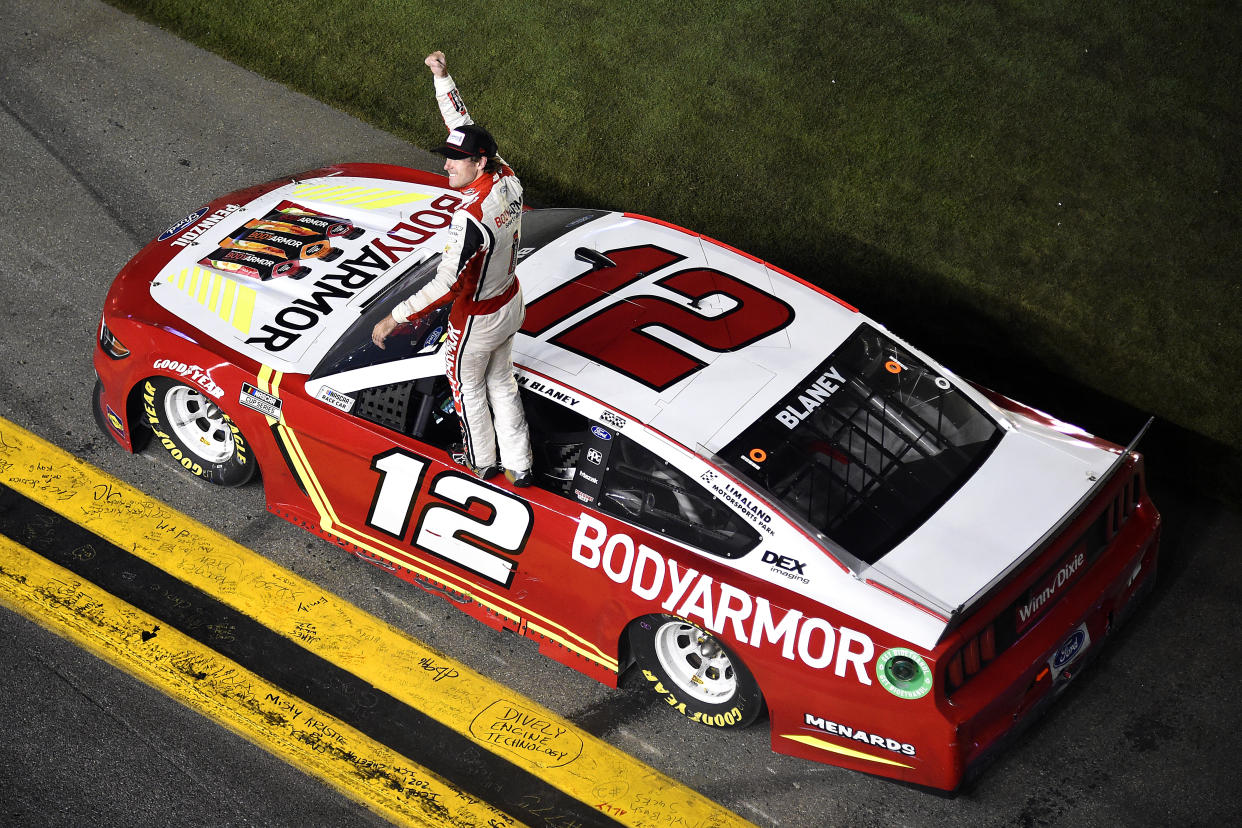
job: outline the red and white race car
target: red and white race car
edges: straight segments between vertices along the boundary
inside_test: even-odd
[[[96,413],[103,428],[130,451],[146,430],[186,470],[218,484],[242,485],[260,468],[269,510],[440,596],[479,619],[535,639],[545,654],[612,686],[631,667],[670,707],[704,726],[746,726],[768,711],[773,750],[942,789],[954,789],[991,748],[1061,689],[1106,639],[1156,572],[1160,518],[1145,490],[1141,456],[964,381],[840,300],[770,265],[699,235],[641,216],[593,210],[545,209],[525,213],[517,271],[529,309],[514,354],[536,454],[536,486],[516,490],[501,477],[480,481],[452,462],[447,449],[460,437],[442,365],[445,319],[433,313],[376,348],[369,337],[374,323],[433,274],[458,196],[441,176],[385,165],[353,163],[226,195],[172,226],[121,270],[106,300],[96,354]]]

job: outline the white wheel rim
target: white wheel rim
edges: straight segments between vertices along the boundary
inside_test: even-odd
[[[654,636],[656,656],[665,672],[677,686],[700,702],[720,704],[732,697],[737,690],[737,680],[732,663],[718,641],[708,634],[685,622],[671,621],[659,627]]]
[[[198,391],[183,385],[178,385],[168,390],[164,399],[164,410],[170,429],[182,443],[203,461],[211,463],[222,463],[233,457],[235,450],[233,434],[222,413],[215,403]]]

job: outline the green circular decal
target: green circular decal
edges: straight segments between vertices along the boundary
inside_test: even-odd
[[[907,648],[892,648],[881,654],[876,663],[876,674],[882,686],[890,693],[904,699],[918,699],[930,692],[933,682],[931,670],[921,655]]]

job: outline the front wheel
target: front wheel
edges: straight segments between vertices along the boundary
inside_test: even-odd
[[[165,377],[152,377],[143,382],[143,407],[146,423],[152,430],[157,440],[176,462],[188,471],[212,483],[227,486],[241,486],[253,477],[256,466],[248,445],[237,426],[213,401],[198,389]]]
[[[692,720],[715,727],[740,728],[753,723],[764,710],[763,696],[753,676],[739,658],[711,634],[684,620],[665,615],[648,615],[636,620],[631,627],[630,636],[631,650],[642,675],[651,689],[663,698],[668,705]]]

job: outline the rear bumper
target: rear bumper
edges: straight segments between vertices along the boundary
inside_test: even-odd
[[[992,757],[1028,729],[1039,717],[1100,654],[1116,630],[1133,614],[1144,595],[1154,587],[1159,551],[1160,519],[1150,501],[1145,502],[1150,519],[1137,522],[1084,580],[1053,609],[1026,638],[1007,651],[971,691],[954,698],[951,708],[961,717],[957,730],[957,754],[964,782],[976,778]],[[999,689],[992,676],[1014,677]]]

